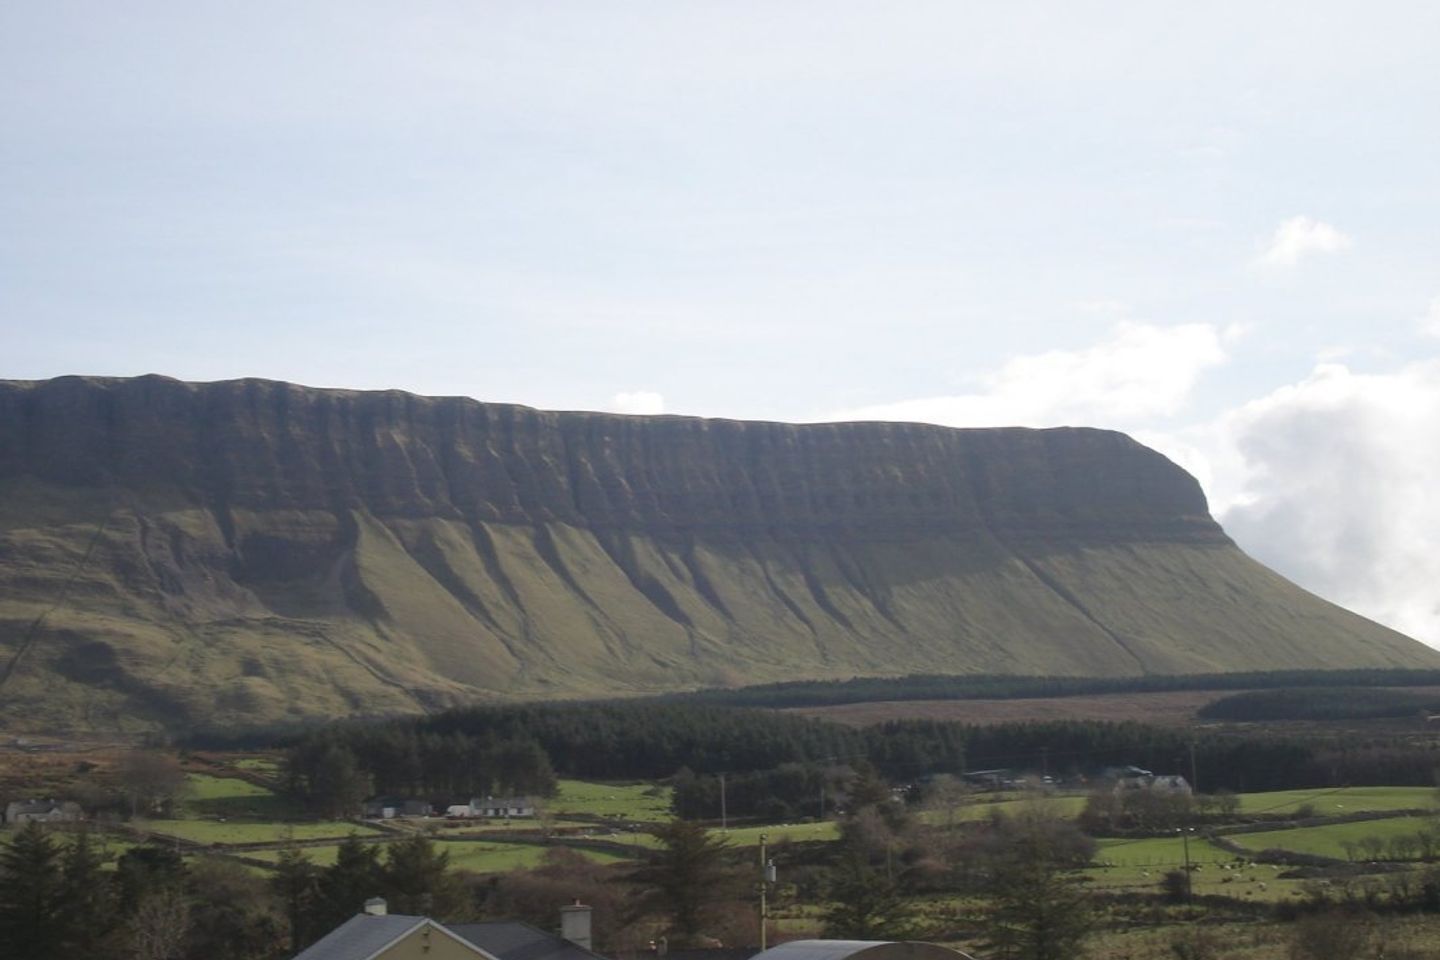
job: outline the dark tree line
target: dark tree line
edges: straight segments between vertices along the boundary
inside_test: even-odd
[[[62,837],[33,822],[20,829],[0,849],[0,956],[15,960],[54,960],[81,956],[95,960],[124,957],[139,960],[175,960],[194,956],[213,960],[250,960],[277,955],[283,944],[283,926],[262,880],[236,864],[212,860],[187,867],[176,850],[144,845],[126,850],[109,870],[104,856],[87,831]]]
[[[0,956],[8,960],[62,960],[73,956],[96,960],[260,960],[295,953],[359,912],[366,899],[384,896],[394,912],[429,915],[451,920],[470,919],[474,913],[464,885],[429,839],[418,834],[384,845],[366,844],[353,835],[340,845],[335,864],[322,868],[310,862],[299,849],[285,850],[271,877],[261,878],[237,863],[209,858],[188,864],[174,848],[150,845],[131,847],[110,863],[88,832],[61,834],[31,822],[0,846]]]
[[[1283,736],[1266,732],[1194,730],[1129,722],[1059,721],[970,726],[953,722],[911,720],[858,728],[773,711],[654,701],[478,707],[416,719],[336,725],[296,741],[291,752],[292,784],[319,809],[338,809],[367,792],[436,797],[512,793],[544,794],[552,789],[555,775],[605,780],[667,778],[684,769],[694,776],[682,784],[681,810],[718,810],[718,775],[725,772],[736,815],[795,817],[819,813],[819,769],[865,762],[894,783],[907,783],[932,775],[992,769],[1089,777],[1108,768],[1132,765],[1162,773],[1190,775],[1192,754],[1201,790],[1257,791],[1363,784],[1430,783],[1440,757],[1430,746],[1395,737],[1366,742]]]
[[[841,681],[800,681],[673,694],[658,699],[669,702],[715,705],[776,708],[903,700],[1024,699],[1115,693],[1159,692],[1189,690],[1239,690],[1311,687],[1377,687],[1428,686],[1440,684],[1440,670],[1400,669],[1353,669],[1349,670],[1277,671],[1213,674],[1161,675],[1109,678],[1063,677],[1034,677],[999,675],[916,675],[894,678],[858,678]]]
[[[804,762],[860,754],[864,750],[862,733],[838,725],[766,711],[637,702],[593,704],[537,704],[508,707],[483,707],[448,712],[421,720],[427,730],[444,733],[461,732],[473,736],[485,731],[501,737],[531,736],[542,745],[555,769],[566,775],[597,779],[653,779],[667,777],[684,765],[700,773],[767,769],[789,762]]]
[[[284,915],[291,950],[297,952],[358,913],[369,898],[382,897],[393,914],[426,915],[449,921],[471,919],[472,909],[463,883],[449,868],[449,852],[438,852],[432,842],[422,834],[415,834],[383,846],[364,842],[352,835],[340,844],[334,864],[323,868],[314,865],[299,848],[283,851],[270,882]]]
[[[827,792],[830,811],[837,809],[840,778],[826,766],[812,764],[788,763],[769,770],[745,772],[727,776],[724,786],[725,813],[736,818],[752,817],[778,821],[820,817]],[[720,816],[722,787],[719,775],[697,775],[687,767],[680,770],[672,779],[672,808],[679,818],[691,820],[713,819]]]
[[[1440,710],[1440,698],[1432,693],[1373,688],[1341,687],[1316,687],[1250,691],[1225,697],[1203,706],[1197,713],[1201,718],[1215,720],[1252,721],[1301,720],[1332,721],[1406,718],[1422,713],[1430,714]]]
[[[441,732],[421,729],[412,721],[384,723],[339,725],[311,734],[289,748],[286,763],[287,789],[324,816],[355,816],[361,801],[372,793],[420,798],[466,798],[499,794],[552,795],[555,789],[555,775],[546,752],[536,739],[519,734],[504,737],[488,730],[471,733],[456,730]]]

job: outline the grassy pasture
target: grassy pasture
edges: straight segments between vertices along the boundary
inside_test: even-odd
[[[231,821],[170,819],[166,820],[136,820],[133,825],[136,829],[165,837],[172,837],[197,843],[226,845],[334,838],[342,838],[353,832],[363,835],[372,835],[379,832],[372,828],[341,821],[300,822],[262,821]]]
[[[1387,842],[1393,837],[1417,834],[1431,824],[1425,817],[1395,817],[1385,819],[1342,823],[1233,835],[1229,839],[1254,852],[1272,848],[1341,859],[1347,859],[1346,843],[1357,843],[1369,837],[1375,837]],[[1357,854],[1357,858],[1364,859],[1363,855]]]
[[[538,819],[526,818],[518,818],[510,820],[446,821],[428,820],[417,829],[433,834],[436,839],[440,839],[498,833],[523,832],[535,832],[543,826]],[[555,819],[548,823],[555,830],[580,831],[595,828],[593,821]],[[403,828],[407,826],[404,821],[395,824]]]
[[[1074,818],[1082,812],[1087,800],[1087,796],[1070,794],[1063,795],[1007,793],[996,795],[973,796],[948,808],[937,805],[919,811],[916,815],[923,822],[933,826],[944,826],[951,823],[959,824],[987,819],[994,813],[1013,814],[1037,805],[1048,814],[1065,818]]]
[[[1402,810],[1431,809],[1436,807],[1436,790],[1432,787],[1349,787],[1336,790],[1305,790],[1239,794],[1240,812],[1246,814],[1277,813],[1292,813],[1304,806],[1311,806],[1317,815],[1336,815],[1359,812],[1382,812]]]
[[[546,802],[558,816],[573,815],[611,818],[639,822],[661,822],[671,820],[671,788],[647,783],[611,784],[563,779],[558,782],[558,794]]]
[[[265,775],[273,775],[279,773],[281,766],[280,760],[274,757],[241,757],[229,762],[235,768]]]
[[[289,800],[276,794],[272,791],[244,780],[201,773],[188,773],[186,794],[180,810],[182,818],[220,817],[259,820],[285,820],[297,817],[299,812]]]
[[[1083,872],[1095,889],[1109,892],[1130,891],[1156,892],[1166,872],[1183,868],[1185,861],[1185,844],[1179,836],[1136,840],[1106,839],[1099,841],[1094,866]],[[1235,855],[1200,837],[1191,837],[1188,843],[1193,893],[1199,896],[1218,894],[1233,897],[1271,901],[1298,892],[1300,881],[1277,880],[1278,869],[1268,865],[1241,864]]]
[[[538,866],[550,846],[509,843],[495,844],[462,841],[458,842],[436,841],[437,850],[449,853],[451,867],[479,873],[495,873]],[[333,865],[336,860],[338,845],[324,845],[304,848],[303,852],[316,866],[325,867]],[[277,862],[281,853],[279,848],[246,852],[245,856],[271,863]],[[604,852],[576,848],[581,855],[598,862],[616,862],[623,858]]]
[[[712,830],[712,834],[724,837],[731,846],[758,846],[760,834],[765,834],[771,844],[782,842],[822,841],[826,842],[838,840],[839,836],[838,824],[834,820],[814,823],[739,827],[722,831],[718,829]]]

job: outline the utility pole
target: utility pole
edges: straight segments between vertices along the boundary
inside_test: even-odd
[[[1191,828],[1183,827],[1179,831],[1182,837],[1184,863],[1185,889],[1185,897],[1187,905],[1191,904],[1192,892],[1192,871],[1190,857],[1188,850],[1188,834]]]
[[[767,943],[767,881],[772,870],[767,861],[767,834],[761,833],[759,837],[760,876],[759,891],[759,921],[760,951],[765,952]]]
[[[722,823],[722,831],[726,830],[728,826],[726,802],[726,774],[723,772],[719,773],[721,817]]]

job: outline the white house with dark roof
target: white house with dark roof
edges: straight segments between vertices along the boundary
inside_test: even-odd
[[[70,801],[59,802],[48,800],[14,801],[7,804],[4,813],[4,822],[12,825],[33,822],[76,822],[84,819],[83,810],[78,804]]]

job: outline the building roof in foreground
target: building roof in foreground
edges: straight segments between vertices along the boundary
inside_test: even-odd
[[[797,940],[780,944],[757,955],[753,960],[861,960],[963,960],[969,955],[937,944],[914,941],[809,940]]]
[[[398,915],[375,915],[362,913],[353,917],[296,956],[293,960],[370,960],[417,929],[428,926],[474,950],[478,957],[499,960],[477,943],[460,938],[450,929],[426,917]]]
[[[476,923],[446,924],[450,931],[501,960],[602,960],[599,955],[565,939],[522,922],[486,922]]]

